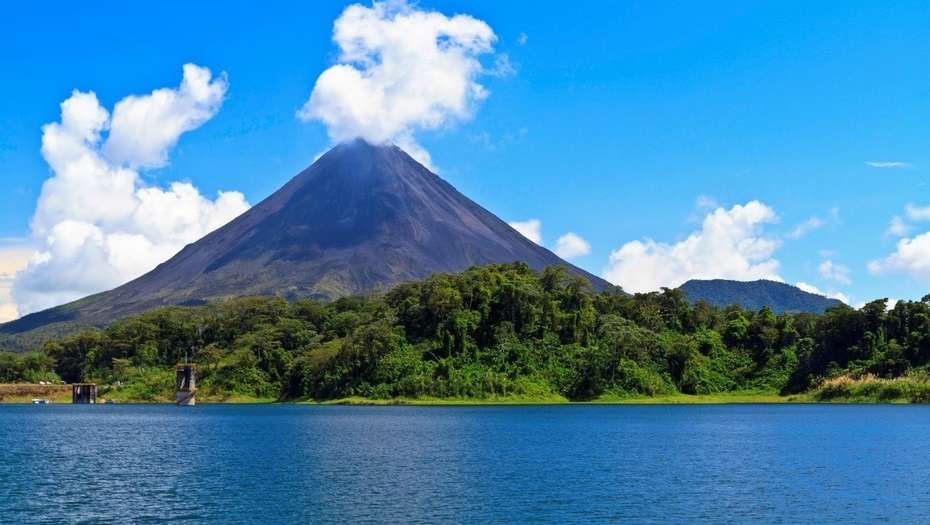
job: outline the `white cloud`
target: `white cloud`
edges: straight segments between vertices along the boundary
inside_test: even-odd
[[[913,221],[917,222],[930,220],[930,206],[922,207],[909,203],[904,207],[908,218]]]
[[[569,259],[586,255],[590,252],[591,246],[585,239],[573,232],[568,232],[558,238],[555,245],[552,249],[560,258]],[[533,218],[523,221],[512,221],[507,224],[513,228],[522,235],[538,245],[543,246],[542,231],[542,222],[538,219]]]
[[[839,300],[845,304],[850,304],[850,298],[845,294],[838,291],[824,292],[815,286],[804,282],[798,282],[794,285],[803,291],[817,295]]]
[[[508,55],[505,53],[500,53],[495,57],[493,66],[485,70],[485,73],[492,76],[501,78],[511,76],[516,74],[516,69],[511,62]]]
[[[918,206],[912,203],[905,204],[905,213],[907,220],[898,215],[893,216],[885,233],[885,236],[904,237],[910,234],[914,227],[911,222],[921,222],[930,220],[930,206]]]
[[[110,123],[109,134],[103,150],[107,158],[116,165],[125,164],[131,167],[159,167],[167,164],[167,152],[177,141],[181,134],[197,128],[214,116],[220,108],[228,87],[225,73],[214,79],[208,69],[187,63],[183,68],[183,79],[178,89],[168,88],[158,89],[145,96],[129,96],[116,103]]]
[[[706,213],[721,206],[713,196],[702,194],[695,199],[694,210],[687,216],[687,222],[692,223],[701,223]]]
[[[421,10],[402,0],[374,3],[370,8],[356,3],[346,8],[334,24],[333,39],[340,51],[339,63],[325,70],[317,79],[310,97],[296,115],[302,120],[321,120],[326,126],[330,136],[335,142],[360,137],[374,143],[395,142],[427,167],[431,166],[429,154],[414,139],[416,131],[436,129],[471,117],[476,104],[488,96],[488,92],[476,79],[487,72],[478,60],[479,55],[492,53],[496,35],[486,23],[467,15],[446,16],[438,12]],[[499,57],[496,72],[504,72],[510,61]]]
[[[12,297],[12,287],[15,274],[26,267],[34,251],[33,249],[22,246],[11,246],[0,248],[0,323],[15,319],[19,316],[17,307]]]
[[[895,252],[883,259],[870,261],[867,267],[872,274],[893,273],[903,273],[925,282],[930,282],[930,231],[911,238],[900,239],[897,243]]]
[[[835,207],[829,210],[825,219],[818,216],[813,216],[795,226],[787,236],[792,239],[798,239],[813,231],[823,227],[829,224],[834,224],[839,222],[839,209]]]
[[[847,285],[851,285],[850,273],[850,269],[844,265],[835,263],[831,260],[822,261],[818,268],[818,272],[822,278],[834,281],[841,284]]]
[[[886,231],[886,235],[890,236],[903,237],[909,234],[911,230],[911,226],[899,216],[894,216],[891,221],[887,230]]]
[[[127,97],[116,104],[112,118],[93,93],[76,92],[61,104],[61,121],[43,126],[42,153],[54,175],[44,182],[32,223],[32,233],[40,245],[25,269],[16,274],[11,292],[21,316],[119,285],[148,271],[190,243],[245,211],[249,206],[240,192],[220,192],[216,200],[205,199],[191,183],[173,182],[168,189],[147,185],[139,175],[138,168],[163,166],[182,133],[197,128],[217,112],[227,88],[225,74],[214,79],[208,69],[189,64],[184,66],[181,86],[175,89],[159,89],[148,95]]]
[[[891,311],[900,300],[893,298],[886,298],[886,311]],[[854,306],[855,309],[860,310],[867,304],[865,301],[861,301]]]
[[[695,206],[699,209],[704,210],[716,209],[719,205],[717,201],[714,197],[707,195],[702,194],[697,197],[695,202]]]
[[[796,282],[795,286],[805,292],[820,295],[824,295],[821,290],[820,290],[815,286],[811,284],[804,282]]]
[[[569,259],[586,255],[590,253],[591,247],[587,241],[578,235],[572,232],[568,232],[557,239],[556,245],[553,252],[565,259]]]
[[[906,162],[896,161],[867,161],[865,164],[873,168],[886,169],[905,168],[910,167],[910,164]]]
[[[517,41],[520,46],[524,46],[528,41],[528,36],[525,32],[521,32],[518,36]]]
[[[766,279],[782,280],[778,274],[779,262],[772,257],[779,242],[764,235],[764,225],[778,220],[773,210],[761,202],[752,201],[742,205],[737,205],[728,210],[719,208],[707,214],[699,231],[694,232],[683,241],[673,244],[661,243],[650,239],[629,242],[611,253],[609,263],[602,273],[605,278],[631,292],[655,291],[661,287],[676,287],[693,278],[724,278],[741,280]]]
[[[824,220],[818,217],[812,217],[795,226],[793,230],[789,233],[789,237],[793,239],[798,239],[812,231],[820,228],[826,224]]]
[[[541,221],[538,219],[530,219],[525,221],[519,221],[509,222],[508,224],[522,235],[533,242],[540,245],[542,244],[541,226]]]

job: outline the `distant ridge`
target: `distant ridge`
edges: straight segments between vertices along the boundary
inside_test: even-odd
[[[272,195],[237,218],[184,249],[154,270],[120,287],[0,325],[0,336],[33,332],[67,333],[83,326],[103,326],[119,318],[158,306],[199,304],[213,300],[246,295],[272,295],[329,299],[384,290],[403,282],[420,279],[439,272],[459,272],[476,265],[522,261],[537,271],[549,266],[563,266],[573,275],[584,277],[599,291],[610,283],[568,263],[520,234],[506,223],[471,200],[395,146],[377,146],[358,140],[334,147]]]
[[[785,283],[768,280],[742,281],[715,279],[713,280],[689,280],[679,288],[692,303],[703,300],[712,305],[724,307],[736,304],[748,310],[758,310],[767,305],[776,313],[793,312],[823,313],[829,308],[842,305],[842,301],[811,293]]]

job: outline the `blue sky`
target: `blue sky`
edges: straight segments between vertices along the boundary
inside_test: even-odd
[[[930,229],[926,214],[930,83],[930,11],[921,2],[770,2],[700,2],[685,6],[647,2],[574,2],[571,9],[543,10],[538,3],[422,1],[416,8],[450,14],[464,13],[485,22],[495,33],[494,52],[479,57],[488,67],[496,56],[506,54],[515,72],[507,75],[481,75],[477,81],[490,92],[469,117],[415,136],[446,180],[507,221],[540,220],[543,243],[552,248],[560,235],[572,231],[590,243],[590,252],[572,261],[599,275],[608,270],[611,252],[639,239],[656,262],[665,261],[690,234],[702,232],[704,216],[758,200],[776,216],[751,225],[748,239],[772,241],[759,262],[778,262],[773,272],[788,283],[804,282],[826,291],[843,293],[853,304],[877,297],[918,298],[926,292],[928,256],[918,236]],[[228,89],[220,109],[206,123],[182,135],[165,166],[139,170],[146,184],[166,188],[172,181],[189,181],[211,200],[219,190],[239,190],[252,205],[277,189],[332,143],[322,122],[295,119],[321,73],[340,59],[333,41],[333,23],[348,4],[341,2],[240,2],[223,7],[166,1],[155,10],[113,2],[72,10],[26,5],[8,6],[0,25],[0,166],[4,195],[0,213],[0,251],[36,244],[30,225],[43,184],[52,174],[41,152],[42,125],[61,119],[59,105],[76,89],[95,92],[102,106],[110,109],[125,96],[178,85],[183,63],[194,63],[228,75]],[[869,261],[884,261],[905,241],[913,245],[896,260],[868,268]],[[910,225],[908,231],[887,232],[894,215]],[[627,275],[644,261],[625,260]],[[904,163],[897,167],[872,167],[869,162]],[[815,228],[795,230],[806,221]]]

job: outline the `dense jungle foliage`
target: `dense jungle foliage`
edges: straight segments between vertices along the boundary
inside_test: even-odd
[[[457,275],[438,275],[400,286],[380,296],[344,298],[328,304],[305,298],[291,303],[278,297],[246,297],[199,307],[165,307],[116,322],[104,330],[89,330],[46,344],[39,354],[0,354],[0,381],[25,381],[52,375],[70,383],[81,380],[124,385],[139,399],[157,399],[171,394],[175,364],[189,358],[199,368],[199,388],[206,393],[281,399],[311,399],[421,397],[486,399],[507,396],[531,399],[565,398],[575,400],[676,393],[703,394],[733,391],[803,392],[836,377],[920,377],[930,364],[930,296],[919,302],[900,302],[887,311],[885,300],[874,301],[857,310],[841,305],[822,314],[775,314],[769,309],[716,308],[703,303],[690,305],[679,290],[630,295],[616,289],[594,294],[587,282],[554,267],[538,275],[523,264],[479,266]]]

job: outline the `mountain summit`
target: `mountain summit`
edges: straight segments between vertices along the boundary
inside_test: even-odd
[[[55,323],[102,325],[114,319],[161,305],[190,304],[242,295],[279,295],[291,298],[305,296],[328,299],[386,289],[402,282],[423,278],[438,272],[458,272],[475,265],[521,261],[536,269],[557,265],[587,279],[599,290],[609,283],[563,261],[553,253],[525,238],[509,225],[462,194],[395,146],[374,146],[360,139],[334,147],[275,193],[229,223],[188,246],[150,272],[118,288],[1,325],[0,333],[16,334]]]

